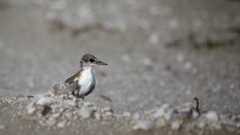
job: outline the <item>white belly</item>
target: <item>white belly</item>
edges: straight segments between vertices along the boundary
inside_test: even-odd
[[[84,95],[90,91],[91,89],[95,84],[95,79],[91,69],[87,70],[85,70],[82,72],[80,81],[78,82],[80,87],[80,90],[78,94],[80,95]]]

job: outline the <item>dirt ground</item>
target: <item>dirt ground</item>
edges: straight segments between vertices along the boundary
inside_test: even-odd
[[[63,128],[41,126],[35,121],[23,121],[21,118],[24,113],[24,109],[33,99],[28,99],[21,101],[12,99],[12,97],[25,98],[30,95],[35,96],[46,92],[51,89],[52,85],[63,81],[78,71],[80,58],[87,53],[91,53],[104,62],[108,63],[108,66],[97,66],[93,68],[97,83],[94,92],[84,99],[91,102],[103,107],[109,106],[117,113],[121,114],[126,111],[132,114],[136,112],[143,113],[147,110],[160,107],[165,103],[175,106],[180,106],[186,102],[194,102],[193,98],[197,97],[200,101],[200,110],[206,112],[211,110],[221,114],[238,116],[240,112],[240,7],[240,1],[222,0],[215,0],[211,1],[205,0],[197,1],[175,0],[151,0],[147,1],[139,0],[122,1],[112,0],[89,1],[61,0],[0,0],[0,98],[0,134],[7,134],[80,134],[192,134],[184,129],[175,131],[167,127],[162,129],[155,128],[150,131],[132,131],[127,128],[129,120],[121,119],[119,121],[109,120],[114,125],[102,124],[103,121],[96,121],[92,119],[73,121],[79,126]],[[214,134],[218,133],[225,134],[230,131],[222,127],[220,130],[204,131],[198,134]],[[9,98],[12,102],[5,102],[5,98]],[[233,135],[239,132],[232,132]]]

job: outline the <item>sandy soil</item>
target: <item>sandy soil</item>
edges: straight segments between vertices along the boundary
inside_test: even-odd
[[[96,1],[90,1],[58,0],[54,1],[42,0],[31,1],[27,0],[1,0],[0,5],[0,61],[1,65],[0,74],[0,97],[4,100],[0,100],[0,134],[31,134],[35,133],[54,134],[78,133],[101,134],[140,134],[157,134],[161,132],[167,134],[191,133],[183,129],[175,131],[167,127],[162,129],[155,128],[150,131],[133,131],[127,128],[127,120],[121,119],[108,127],[100,121],[91,119],[74,121],[80,126],[64,128],[51,127],[46,128],[33,121],[22,121],[20,117],[24,114],[25,107],[33,100],[31,99],[20,101],[14,98],[12,102],[6,103],[4,98],[35,96],[46,92],[51,89],[52,84],[61,82],[79,70],[79,59],[86,53],[90,53],[109,64],[107,67],[99,66],[94,68],[97,85],[94,92],[84,99],[90,102],[96,103],[100,106],[105,107],[109,106],[113,109],[114,113],[121,114],[126,111],[133,114],[136,112],[143,113],[147,110],[160,107],[165,103],[175,106],[180,106],[187,102],[193,102],[194,97],[199,98],[201,111],[208,111],[212,110],[220,114],[237,116],[240,112],[240,45],[239,31],[240,25],[240,2],[215,0],[210,2],[206,0],[201,1],[171,0],[165,1],[161,0],[139,1],[112,1],[108,0]],[[225,133],[230,132],[223,127],[219,130],[207,131],[201,134]],[[94,126],[89,129],[89,125]],[[111,128],[117,130],[109,130]]]

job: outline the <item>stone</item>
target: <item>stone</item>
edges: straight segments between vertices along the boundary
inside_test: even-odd
[[[169,104],[165,104],[160,107],[162,108],[157,109],[155,113],[153,114],[153,118],[157,119],[160,118],[165,118],[168,122],[170,120],[173,110],[170,106]]]
[[[105,126],[112,126],[114,124],[108,121],[102,121],[101,124]]]
[[[217,113],[214,111],[209,111],[208,113],[207,111],[206,118],[209,120],[215,122],[219,120]]]
[[[176,130],[180,129],[181,123],[180,121],[175,121],[171,123],[171,129]]]
[[[240,122],[238,122],[237,124],[236,122],[236,127],[239,128],[240,128]]]
[[[197,125],[197,127],[202,129],[206,126],[206,122],[202,121],[200,121]]]
[[[129,112],[124,112],[122,115],[125,117],[129,118],[130,116],[131,118],[131,113]]]
[[[76,102],[73,100],[64,100],[64,103],[68,105],[73,107],[76,106]]]
[[[30,115],[31,115],[36,112],[37,109],[34,107],[27,107],[27,114]]]
[[[63,128],[65,126],[66,122],[66,120],[63,121],[58,123],[57,126],[59,128]]]
[[[53,109],[49,106],[47,105],[45,105],[43,109],[41,114],[44,116],[46,116],[48,112],[49,112]]]
[[[56,113],[51,116],[52,118],[56,118],[60,117],[60,113]]]
[[[150,122],[145,120],[139,120],[141,121],[136,121],[132,128],[134,130],[141,130],[148,131],[153,128],[152,127],[152,126]]]
[[[84,102],[83,105],[87,107],[93,107],[94,105],[94,103],[88,102]]]
[[[165,120],[166,119],[158,119],[155,124],[156,127],[159,128],[165,127],[167,124]]]
[[[0,123],[0,130],[4,130],[5,129],[5,125],[1,125]]]
[[[53,102],[52,99],[53,98],[44,97],[39,98],[36,102],[37,105],[44,105],[51,104]]]
[[[93,115],[95,119],[100,120],[101,119],[101,115],[97,112],[96,111]]]
[[[220,130],[222,126],[221,127],[221,123],[217,122],[213,122],[212,124],[211,122],[211,126],[215,128],[214,129]]]
[[[109,107],[105,107],[102,109],[101,110],[102,113],[111,112],[113,113],[113,110]]]
[[[39,121],[40,125],[43,126],[51,126],[55,125],[56,121],[57,120],[50,119],[49,120],[43,121],[44,120]]]
[[[225,125],[235,126],[235,122],[231,119],[226,117],[226,118],[221,119],[221,123]]]
[[[133,114],[132,118],[136,120],[140,119],[141,117],[141,115],[137,112]]]
[[[69,119],[72,118],[72,112],[71,112],[68,110],[64,112],[64,116]]]
[[[113,113],[111,112],[104,112],[106,113],[102,114],[102,117],[105,118],[114,117]]]
[[[83,118],[87,118],[91,117],[91,116],[93,112],[93,110],[87,107],[83,106],[82,106],[79,112],[79,115]]]

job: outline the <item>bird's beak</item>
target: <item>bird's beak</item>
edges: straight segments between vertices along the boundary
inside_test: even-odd
[[[107,65],[109,64],[99,61],[98,62],[94,62],[94,64],[99,65]]]

